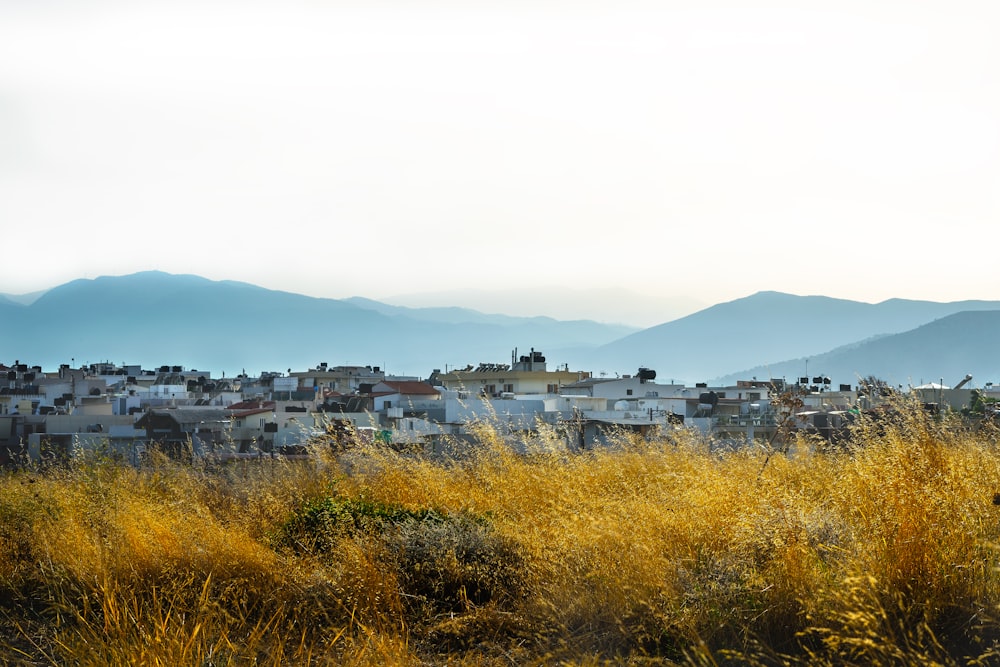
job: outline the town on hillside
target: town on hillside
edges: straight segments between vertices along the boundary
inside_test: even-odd
[[[773,440],[790,426],[833,441],[854,416],[904,392],[913,394],[927,410],[993,410],[1000,396],[991,383],[975,389],[968,374],[953,386],[937,383],[915,387],[892,387],[872,377],[837,386],[826,376],[740,381],[730,386],[686,385],[658,382],[655,369],[644,368],[614,377],[596,377],[590,372],[548,367],[543,353],[533,349],[525,356],[513,351],[509,363],[479,363],[453,369],[434,369],[428,378],[386,375],[378,366],[329,366],[324,362],[306,370],[219,377],[208,371],[165,365],[152,370],[106,362],[47,370],[16,360],[10,365],[0,363],[0,464],[67,458],[88,450],[106,452],[138,465],[152,446],[196,457],[232,459],[307,455],[304,444],[317,436],[334,434],[337,440],[363,438],[395,447],[440,452],[474,440],[475,425],[489,419],[512,443],[525,442],[524,436],[549,426],[570,451],[608,445],[622,430],[653,438],[671,429],[696,429],[727,445]]]

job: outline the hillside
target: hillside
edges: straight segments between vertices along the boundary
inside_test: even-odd
[[[903,333],[878,337],[810,357],[789,360],[750,369],[719,378],[723,382],[750,377],[782,377],[793,378],[806,374],[829,376],[836,383],[856,384],[858,377],[874,375],[895,385],[917,385],[932,381],[951,386],[970,372],[980,386],[988,381],[1000,381],[1000,352],[995,345],[995,333],[1000,327],[1000,310],[988,311],[966,311],[947,316]]]
[[[633,329],[587,321],[563,322],[546,318],[491,318],[471,311],[442,318],[437,311],[376,306],[372,303],[313,298],[232,281],[213,281],[197,276],[146,272],[125,276],[73,281],[52,289],[28,306],[0,301],[0,315],[6,324],[0,331],[0,346],[5,355],[49,367],[62,363],[107,360],[153,366],[175,364],[217,372],[279,370],[310,367],[319,363],[377,365],[397,374],[428,375],[433,368],[486,361],[504,362],[515,347],[544,349],[557,344],[592,347],[614,340]]]
[[[49,290],[28,305],[0,298],[0,348],[8,363],[18,358],[47,367],[104,360],[153,366],[168,364],[226,373],[308,368],[319,363],[377,365],[394,374],[428,376],[433,369],[485,362],[506,362],[515,348],[543,350],[550,364],[607,375],[634,373],[641,366],[655,369],[661,379],[687,383],[824,374],[837,383],[853,383],[858,375],[879,375],[903,385],[913,379],[947,379],[971,373],[984,381],[1000,377],[988,339],[1000,302],[974,301],[943,303],[894,299],[877,304],[764,291],[643,330],[591,321],[487,314],[468,308],[416,308],[392,305],[359,297],[344,300],[315,298],[232,281],[213,281],[198,276],[145,272],[125,276],[73,281]]]
[[[442,324],[479,324],[506,327],[535,326],[540,328],[549,327],[560,327],[575,340],[567,341],[587,343],[596,340],[606,339],[610,336],[617,338],[636,332],[638,328],[625,325],[604,323],[591,320],[560,320],[545,316],[521,317],[502,314],[487,314],[472,309],[460,307],[425,307],[419,308],[391,305],[370,299],[359,297],[351,297],[342,301],[359,307],[393,317],[400,317]]]
[[[775,363],[786,360],[815,357],[840,347],[881,335],[901,333],[958,312],[1000,309],[1000,302],[974,301],[943,303],[895,299],[873,304],[815,296],[799,296],[775,292],[761,292],[744,298],[716,305],[683,318],[638,332],[603,346],[591,353],[592,365],[610,370],[649,367],[657,370],[660,376],[690,383],[728,376],[741,369],[759,369],[758,376],[776,375]],[[952,345],[948,340],[938,340],[933,348],[913,349],[913,358],[897,358],[901,365],[915,364]],[[789,375],[801,376],[803,369],[799,368]]]

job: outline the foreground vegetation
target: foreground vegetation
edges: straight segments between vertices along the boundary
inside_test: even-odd
[[[482,424],[477,448],[459,460],[435,460],[378,449],[354,449],[304,462],[245,462],[217,467],[156,461],[138,470],[108,461],[86,460],[56,469],[7,473],[0,481],[0,656],[5,664],[100,665],[262,665],[759,664],[763,665],[986,664],[995,659],[999,630],[1000,453],[996,431],[905,408],[892,419],[858,421],[849,444],[831,451],[800,438],[791,453],[774,455],[766,446],[720,451],[696,435],[679,430],[647,443],[623,435],[607,450],[568,454],[546,430],[519,445],[529,454],[513,454],[499,428]]]

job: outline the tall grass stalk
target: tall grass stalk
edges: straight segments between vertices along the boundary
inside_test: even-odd
[[[311,461],[260,461],[221,466],[156,461],[140,470],[93,459],[51,471],[21,471],[0,477],[0,624],[6,630],[2,656],[12,664],[146,665],[599,664],[623,662],[670,664],[986,664],[996,649],[1000,576],[998,572],[1000,457],[992,430],[968,428],[953,416],[934,418],[910,404],[878,417],[859,419],[849,443],[835,449],[802,439],[780,456],[763,447],[721,451],[695,432],[676,430],[647,441],[623,432],[606,449],[567,452],[554,429],[543,428],[511,445],[511,433],[488,421],[476,426],[478,442],[448,459],[367,446],[334,452],[319,442]]]

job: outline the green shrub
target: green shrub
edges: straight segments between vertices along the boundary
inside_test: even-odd
[[[395,569],[400,588],[412,611],[431,613],[463,611],[493,601],[514,599],[521,589],[519,571],[522,564],[511,542],[502,538],[485,518],[463,513],[451,514],[428,508],[413,509],[363,498],[345,498],[325,497],[308,502],[281,529],[278,543],[293,550],[328,556],[335,554],[341,540],[373,541],[372,550],[381,555],[385,566]]]
[[[408,522],[440,522],[444,517],[436,511],[428,509],[410,510],[403,507],[360,498],[356,499],[329,497],[310,500],[282,526],[276,542],[281,546],[290,547],[294,550],[320,554],[331,552],[341,539],[362,535],[379,536],[388,528]]]
[[[387,539],[387,543],[396,560],[401,587],[408,598],[427,605],[430,612],[459,612],[491,602],[504,603],[517,598],[521,590],[522,563],[512,543],[502,538],[487,521],[466,515],[445,516],[443,521],[412,521],[401,524]]]

